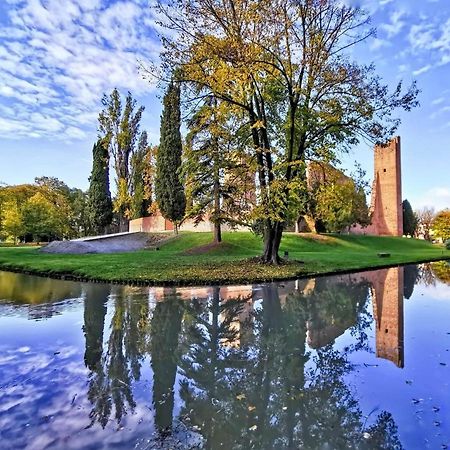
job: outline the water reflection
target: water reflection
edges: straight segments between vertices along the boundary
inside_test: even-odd
[[[23,304],[44,301],[45,309],[57,304],[63,316],[69,311],[61,298],[79,298],[78,303],[69,302],[71,314],[80,316],[83,343],[79,358],[74,350],[70,364],[78,366],[76,380],[85,377],[87,388],[67,397],[68,404],[61,404],[59,414],[67,419],[68,429],[76,422],[69,419],[69,412],[77,403],[84,424],[69,431],[72,436],[91,436],[77,447],[90,448],[107,448],[114,445],[107,440],[114,436],[116,445],[141,448],[270,449],[321,448],[402,448],[397,416],[379,405],[367,411],[354,385],[359,372],[379,365],[357,363],[359,356],[374,354],[378,359],[393,362],[385,370],[405,368],[405,349],[404,298],[414,300],[414,287],[447,280],[450,269],[445,263],[417,267],[398,267],[355,274],[256,286],[192,288],[141,288],[55,281],[0,272],[0,299],[0,318],[8,316],[11,305],[21,310],[36,306]],[[20,410],[0,406],[0,438],[12,448],[24,447],[20,432],[23,420]],[[13,336],[0,334],[4,358],[0,357],[0,374],[12,373],[20,367],[20,357],[9,357],[16,345]],[[7,375],[0,375],[0,405],[18,398]],[[34,373],[49,397],[54,377],[48,371]],[[55,434],[52,443],[58,448],[64,447],[62,439]],[[34,436],[45,431],[37,426],[26,431]],[[25,281],[25,291],[14,297]],[[50,318],[43,308],[39,318]],[[54,340],[63,339],[55,330]]]

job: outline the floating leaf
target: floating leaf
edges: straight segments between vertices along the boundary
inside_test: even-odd
[[[257,425],[256,424],[254,425],[248,429],[250,430],[248,431],[253,431],[257,430]]]

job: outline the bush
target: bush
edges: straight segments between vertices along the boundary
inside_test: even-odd
[[[445,242],[445,246],[447,250],[450,250],[450,239],[449,239]]]

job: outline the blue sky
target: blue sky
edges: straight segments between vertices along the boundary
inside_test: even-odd
[[[35,176],[56,176],[71,186],[87,189],[91,165],[91,150],[97,134],[97,115],[101,108],[101,96],[116,87],[125,94],[128,89],[146,109],[141,126],[148,131],[151,143],[159,142],[160,92],[139,73],[139,61],[148,61],[157,57],[159,50],[154,18],[146,0],[118,1],[94,0],[0,0],[0,181],[12,184],[32,182]],[[377,28],[377,36],[359,47],[353,56],[362,63],[374,61],[378,72],[392,88],[402,78],[407,86],[415,78],[421,90],[420,98],[421,106],[412,112],[401,115],[403,121],[398,133],[402,138],[403,198],[408,198],[415,209],[426,205],[441,209],[450,205],[450,0],[341,0],[347,3],[364,7],[372,14],[372,25]],[[372,149],[363,143],[342,159],[345,167],[351,168],[353,161],[359,160],[371,180],[373,168]]]

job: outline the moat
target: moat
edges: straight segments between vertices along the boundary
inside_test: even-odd
[[[187,288],[150,288],[69,282],[0,271],[0,449],[220,449],[328,449],[357,448],[414,449],[450,447],[450,265],[442,262],[289,282],[246,286]]]

